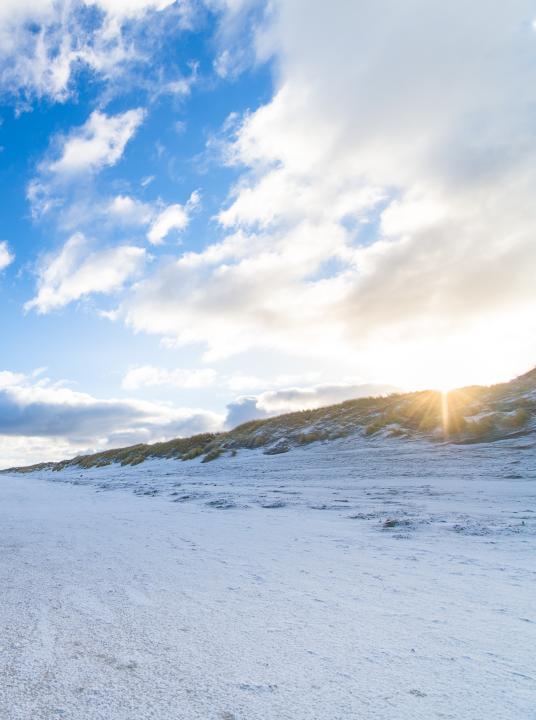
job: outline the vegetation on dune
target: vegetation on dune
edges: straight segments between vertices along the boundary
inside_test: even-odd
[[[206,433],[184,438],[180,438],[165,442],[160,442],[149,445],[145,444],[139,444],[118,449],[108,450],[93,454],[82,456],[52,464],[54,470],[61,470],[69,466],[77,466],[87,469],[95,467],[103,467],[114,463],[118,463],[123,466],[138,464],[150,458],[169,458],[192,459],[206,453],[206,447],[218,437],[216,434]]]
[[[199,445],[194,447],[190,450],[184,453],[179,458],[184,461],[189,460],[195,459],[201,455],[205,452],[205,448]]]
[[[206,433],[149,445],[143,444],[86,455],[55,463],[45,463],[15,470],[26,472],[42,469],[60,470],[73,466],[84,468],[102,467],[114,463],[122,465],[136,465],[150,458],[166,458],[190,461],[203,457],[201,462],[211,462],[226,454],[233,457],[239,449],[264,448],[267,454],[277,454],[295,446],[306,446],[312,443],[360,434],[371,439],[380,436],[395,438],[416,437],[455,442],[476,442],[494,440],[534,430],[536,414],[536,370],[510,382],[489,387],[473,386],[452,391],[445,395],[436,391],[426,391],[350,400],[336,405],[301,411],[266,419],[249,421],[228,432],[218,433]]]
[[[220,448],[215,448],[211,450],[206,454],[201,462],[204,463],[210,462],[216,459],[222,454],[223,450]]]

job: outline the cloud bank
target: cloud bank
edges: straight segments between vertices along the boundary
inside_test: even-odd
[[[536,184],[536,125],[534,121],[536,41],[531,2],[475,2],[468,13],[466,3],[413,0],[408,4],[362,0],[332,5],[304,0],[274,1],[256,35],[257,58],[272,58],[277,68],[273,100],[243,117],[226,141],[226,161],[244,169],[217,221],[230,234],[222,241],[159,266],[122,305],[120,314],[133,329],[164,335],[180,344],[203,343],[211,360],[254,348],[324,357],[330,354],[354,359],[359,375],[371,376],[374,369],[402,384],[432,383],[448,374],[452,382],[486,381],[486,357],[498,352],[491,380],[525,370],[536,354],[536,320],[532,270],[536,262],[536,212],[533,200]],[[396,343],[401,359],[400,363],[390,350]]]
[[[220,429],[224,418],[217,413],[135,400],[100,399],[39,377],[0,371],[0,450],[3,466],[36,462],[43,458],[60,459],[83,451],[88,452],[142,442],[149,442]]]
[[[366,384],[326,384],[305,388],[293,388],[267,391],[255,396],[243,396],[227,406],[226,427],[231,428],[249,420],[260,419],[296,411],[313,409],[338,403],[348,400],[366,397],[387,395],[398,390],[394,386]]]

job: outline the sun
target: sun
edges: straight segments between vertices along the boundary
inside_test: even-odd
[[[433,388],[434,389],[442,393],[442,395],[446,395],[453,390],[462,386],[464,382],[458,382],[453,379],[447,378],[443,378],[445,379],[440,379],[434,383]]]
[[[489,348],[484,341],[478,346],[473,338],[472,343],[446,342],[430,343],[413,361],[406,362],[406,371],[409,382],[404,384],[410,385],[415,389],[429,389],[445,393],[475,385],[485,386],[508,380],[515,376],[517,369],[510,356],[495,347]]]

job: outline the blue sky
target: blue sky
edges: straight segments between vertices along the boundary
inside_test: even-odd
[[[118,296],[94,298],[89,296],[42,315],[24,310],[24,305],[35,293],[35,267],[41,257],[58,252],[70,236],[82,227],[91,234],[94,247],[127,243],[147,245],[144,227],[105,227],[105,217],[98,217],[99,225],[92,234],[94,217],[91,213],[85,222],[64,227],[54,211],[33,218],[27,190],[57,137],[83,125],[94,110],[100,106],[107,86],[96,77],[83,71],[69,81],[74,90],[60,103],[49,97],[35,99],[30,108],[21,112],[16,98],[6,97],[2,108],[1,143],[3,148],[1,180],[2,238],[16,254],[16,261],[4,271],[1,285],[3,326],[11,341],[5,349],[4,364],[26,374],[38,367],[46,367],[57,380],[67,378],[92,393],[111,393],[119,387],[126,367],[132,362],[173,364],[186,353],[167,350],[157,340],[151,341],[98,316],[100,311],[115,306]],[[80,178],[60,191],[64,211],[88,195],[88,204],[106,203],[121,195],[146,204],[185,204],[193,190],[202,189],[203,199],[184,231],[171,233],[167,245],[151,247],[152,264],[159,256],[198,249],[222,235],[211,219],[225,201],[228,189],[239,172],[214,161],[206,147],[211,137],[218,135],[227,117],[233,112],[244,113],[269,100],[272,80],[267,64],[251,67],[228,82],[217,77],[213,69],[216,53],[213,17],[205,15],[200,31],[174,31],[154,53],[147,91],[138,90],[136,78],[131,78],[121,94],[116,88],[104,111],[111,117],[136,107],[146,108],[146,117],[117,163],[102,170],[95,179]],[[151,96],[157,91],[150,75],[172,67],[179,77],[191,74],[190,63],[197,63],[196,80],[188,97],[163,96],[154,100]]]
[[[536,356],[533,269],[535,265],[534,76],[536,44],[532,3],[475,2],[470,14],[462,3],[411,1],[403,11],[393,0],[380,10],[373,3],[240,0],[6,0],[0,9],[0,307],[3,338],[0,371],[0,465],[29,462],[132,442],[152,441],[206,429],[217,430],[249,418],[333,402],[387,387],[439,387],[504,380],[533,366]]]

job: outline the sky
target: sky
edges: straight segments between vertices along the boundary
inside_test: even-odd
[[[124,445],[228,428],[249,419],[397,389],[440,388],[505,381],[536,366],[536,4],[527,0],[495,1],[383,0],[84,0],[1,0],[0,15],[0,466],[26,464]]]

